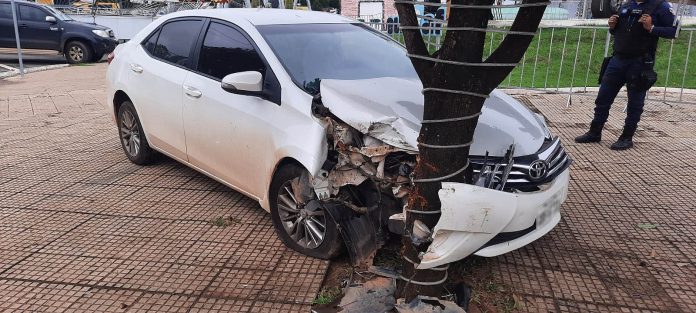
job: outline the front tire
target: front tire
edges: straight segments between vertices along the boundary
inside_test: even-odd
[[[322,259],[330,259],[339,255],[342,248],[342,243],[335,223],[328,213],[319,205],[319,202],[311,189],[312,199],[300,199],[292,184],[307,176],[304,169],[295,165],[285,165],[278,169],[270,186],[270,208],[272,220],[276,233],[284,244],[294,250],[309,256]]]
[[[64,50],[64,55],[69,64],[78,64],[82,63],[91,62],[94,58],[92,50],[89,46],[82,42],[78,41],[71,41],[66,44]]]
[[[146,165],[151,163],[155,160],[156,153],[149,145],[136,111],[132,103],[126,100],[119,108],[117,116],[117,123],[119,131],[119,136],[123,150],[130,161],[139,165]]]

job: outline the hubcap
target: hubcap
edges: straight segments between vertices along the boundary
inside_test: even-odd
[[[71,46],[69,50],[69,55],[71,59],[78,62],[82,60],[84,56],[84,53],[82,49],[78,46]]]
[[[288,180],[282,185],[278,193],[277,205],[280,218],[286,232],[296,243],[305,248],[314,249],[320,246],[326,233],[326,221],[323,210],[318,205],[305,205],[297,200],[292,187],[292,180]]]
[[[121,116],[120,130],[122,143],[124,147],[128,154],[134,157],[138,155],[140,148],[140,131],[137,123],[133,114],[128,110],[124,110]]]

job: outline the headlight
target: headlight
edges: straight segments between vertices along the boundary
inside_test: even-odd
[[[92,30],[92,32],[98,36],[106,38],[110,38],[109,37],[108,31],[102,30]]]

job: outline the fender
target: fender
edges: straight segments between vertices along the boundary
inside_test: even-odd
[[[66,44],[70,41],[77,40],[88,43],[93,50],[94,48],[94,44],[95,46],[96,42],[93,38],[89,38],[83,34],[79,32],[72,31],[68,31],[63,34],[61,39],[60,48],[60,52],[63,52]]]
[[[270,204],[268,201],[268,189],[278,168],[284,161],[289,160],[295,161],[304,167],[313,176],[318,174],[327,157],[328,149],[324,127],[317,123],[313,123],[302,127],[303,142],[287,142],[287,144],[281,146],[276,150],[274,164],[267,172],[265,181],[266,191],[260,200],[260,204],[266,211],[270,211]]]

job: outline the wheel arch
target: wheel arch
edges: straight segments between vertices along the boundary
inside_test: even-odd
[[[272,170],[267,180],[266,187],[267,185],[266,192],[263,199],[261,199],[260,204],[263,209],[270,212],[270,197],[271,189],[270,187],[275,177],[278,170],[284,166],[290,165],[294,165],[306,170],[312,173],[310,169],[301,162],[294,157],[289,156],[285,156],[278,161]]]
[[[65,46],[69,43],[74,41],[78,41],[83,43],[93,50],[92,52],[94,52],[94,48],[92,43],[89,39],[82,36],[78,36],[74,35],[73,36],[69,36],[64,39],[60,47],[60,52],[64,52],[65,50]]]
[[[118,90],[114,93],[112,106],[113,112],[113,116],[116,117],[118,113],[118,111],[120,107],[125,101],[130,101],[132,104],[132,101],[128,95],[122,90]]]

